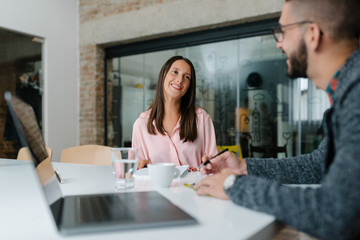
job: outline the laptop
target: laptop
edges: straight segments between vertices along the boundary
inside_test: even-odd
[[[39,128],[32,108],[27,104],[9,92],[5,92],[5,98],[22,146],[28,147],[33,157],[33,162],[40,180],[41,185],[59,232],[66,235],[115,230],[127,230],[162,227],[172,226],[193,225],[198,223],[195,219],[155,191],[145,192],[129,192],[89,195],[62,196],[58,180],[55,174],[47,154],[44,141]]]

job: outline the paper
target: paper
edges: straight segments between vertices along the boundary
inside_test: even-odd
[[[149,175],[148,168],[142,168],[138,170],[134,173],[135,177],[148,177]],[[181,166],[176,166],[177,169],[179,169],[180,173],[179,175],[181,179],[182,178],[185,177],[188,172],[189,165],[183,165]]]

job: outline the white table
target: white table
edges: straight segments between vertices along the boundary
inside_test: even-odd
[[[189,226],[158,228],[129,231],[121,231],[64,237],[58,233],[50,211],[31,162],[0,159],[0,189],[1,193],[0,202],[0,239],[134,239],[177,239],[181,240],[188,239],[269,239],[277,232],[279,226],[273,216],[253,211],[236,205],[229,201],[221,200],[210,197],[201,197],[196,195],[194,191],[184,186],[183,182],[190,183],[197,181],[203,177],[198,173],[190,173],[183,179],[174,180],[170,188],[157,189],[158,192],[167,198],[173,203],[197,219],[200,224]],[[53,163],[54,169],[58,170],[64,182],[60,185],[63,195],[72,195],[114,192],[112,170],[110,166],[103,166],[57,163]],[[149,180],[143,177],[136,179],[134,191],[149,191],[154,190]]]

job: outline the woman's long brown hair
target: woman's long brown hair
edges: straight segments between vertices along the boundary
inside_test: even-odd
[[[155,128],[160,134],[165,135],[165,131],[163,127],[164,107],[164,81],[167,73],[174,62],[178,60],[182,60],[186,62],[190,67],[191,71],[191,76],[189,88],[185,94],[181,99],[180,110],[181,117],[180,126],[180,139],[184,142],[188,141],[193,142],[197,137],[197,131],[195,107],[196,89],[196,81],[195,68],[190,60],[181,56],[174,56],[167,60],[160,70],[157,84],[156,95],[153,102],[149,108],[151,109],[150,116],[147,123],[147,128],[149,133],[155,135],[156,133]],[[155,121],[155,127],[152,123]]]

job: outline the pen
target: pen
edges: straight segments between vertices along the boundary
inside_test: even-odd
[[[184,183],[184,187],[185,186],[191,189],[196,191],[194,187],[192,187],[196,184],[195,183],[189,184],[188,183]]]
[[[229,150],[228,148],[227,148],[223,150],[214,156],[210,158],[205,162],[200,165],[199,168],[200,169],[204,166],[208,164],[209,162],[210,164],[210,160],[216,157]]]
[[[59,182],[60,183],[62,183],[62,180],[58,171],[56,170],[54,170],[55,175],[57,179]]]

